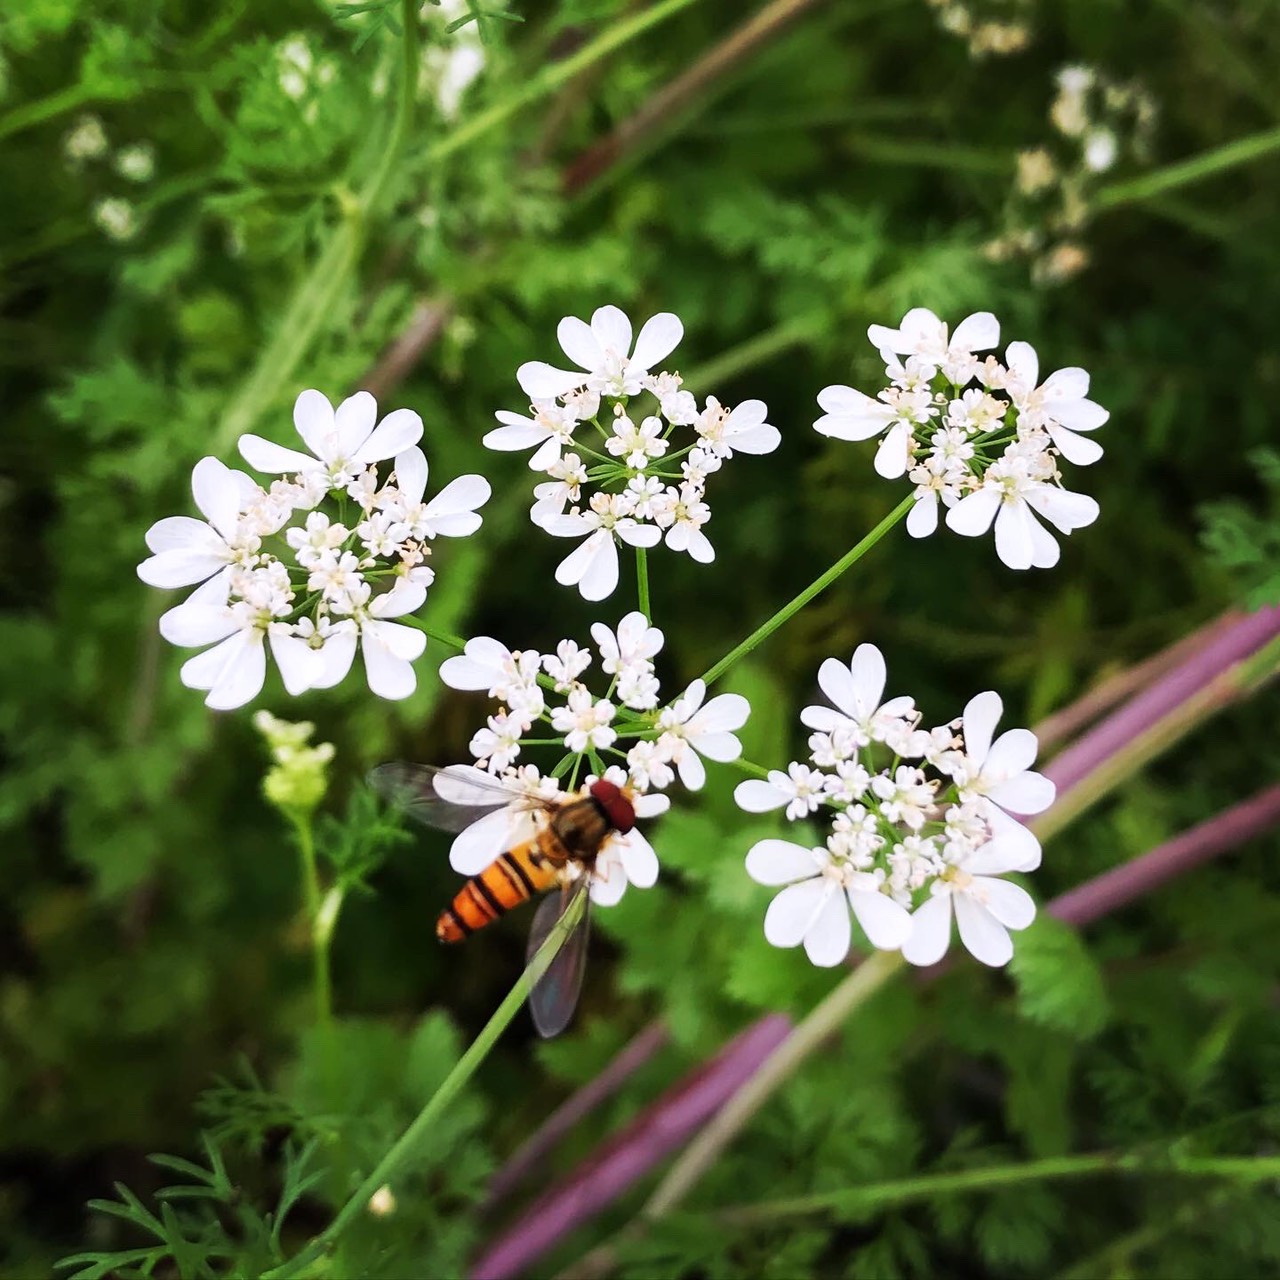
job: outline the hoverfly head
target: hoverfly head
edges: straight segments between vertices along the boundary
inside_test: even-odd
[[[599,804],[604,811],[612,827],[620,834],[627,834],[635,827],[635,812],[630,800],[620,787],[610,781],[602,779],[592,784],[589,790],[590,794]]]

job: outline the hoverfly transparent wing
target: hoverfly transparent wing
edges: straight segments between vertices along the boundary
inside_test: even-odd
[[[531,992],[529,999],[530,1012],[536,1028],[542,1037],[551,1038],[562,1032],[571,1020],[579,998],[585,971],[588,939],[590,898],[586,897],[582,918]],[[527,961],[532,959],[558,922],[579,895],[587,895],[591,877],[584,875],[573,883],[565,885],[559,893],[548,894],[539,905],[533,921],[527,951]]]
[[[367,774],[368,784],[398,810],[424,825],[456,834],[470,826],[490,811],[511,805],[520,798],[520,792],[504,785],[497,779],[471,766],[451,766],[444,768],[401,762],[378,765]],[[531,809],[546,803],[531,793],[525,799]]]

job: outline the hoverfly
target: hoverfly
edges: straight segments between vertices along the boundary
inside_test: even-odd
[[[470,766],[435,767],[402,763],[380,765],[369,774],[370,785],[404,813],[429,827],[467,835],[463,870],[478,867],[437,919],[436,936],[443,943],[458,943],[539,892],[558,888],[541,901],[531,926],[527,955],[530,960],[579,895],[588,894],[600,853],[611,836],[626,836],[635,826],[636,814],[628,791],[605,778],[591,784],[584,794],[549,797],[531,788],[505,782]],[[537,1030],[544,1037],[556,1036],[570,1022],[582,986],[589,929],[587,896],[581,920],[530,994],[530,1011]]]

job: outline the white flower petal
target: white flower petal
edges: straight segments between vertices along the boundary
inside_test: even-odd
[[[488,482],[479,475],[469,474],[454,478],[425,508],[425,518],[438,535],[452,537],[468,536],[480,527],[483,518],[474,510],[489,501],[492,491]]]
[[[1015,728],[1005,732],[992,744],[985,758],[982,770],[984,781],[991,783],[1010,778],[1027,770],[1034,764],[1038,750],[1038,741],[1034,733],[1024,728]]]
[[[313,677],[311,688],[322,689],[334,687],[346,678],[353,663],[359,634],[353,621],[347,620],[332,628],[322,647],[317,651],[320,656],[320,673]]]
[[[690,790],[700,790],[705,782],[706,775],[705,768],[696,750],[687,748],[679,757],[676,763],[679,776],[683,785]]]
[[[633,523],[621,522],[613,529],[619,539],[634,547],[650,548],[657,545],[661,538],[661,530],[654,525],[645,523]]]
[[[208,691],[205,704],[213,709],[228,710],[244,705],[260,692],[265,678],[265,651],[262,632],[255,628],[240,630],[214,647],[188,660],[180,670],[181,680],[189,687]]]
[[[419,582],[401,578],[390,591],[375,597],[369,605],[369,613],[376,618],[395,618],[417,611],[425,602],[427,595],[427,588]],[[422,637],[425,644],[425,635],[418,633]]]
[[[1029,389],[1033,389],[1038,385],[1039,369],[1038,355],[1031,345],[1023,341],[1015,341],[1010,343],[1006,351],[1006,365],[1018,382],[1023,384]]]
[[[967,894],[955,894],[955,912],[961,940],[968,951],[980,962],[992,967],[999,967],[1008,963],[1013,951],[1011,940],[1004,926],[984,907]]]
[[[713,698],[702,707],[691,720],[689,726],[692,731],[698,735],[706,733],[730,731],[741,728],[749,718],[751,709],[747,698],[737,694],[722,694]]]
[[[992,839],[971,860],[967,868],[974,873],[997,873],[1013,870],[1025,872],[1033,871],[1041,864],[1042,852],[1039,840],[1027,827],[991,801],[985,800],[982,805],[983,813],[992,832]]]
[[[858,891],[850,888],[847,895],[853,912],[871,944],[880,950],[899,950],[912,934],[913,928],[911,914],[883,893]]]
[[[335,411],[336,454],[329,456],[350,458],[367,442],[373,431],[377,416],[376,400],[368,391],[360,391],[342,401]],[[388,458],[397,450],[381,455]],[[405,447],[417,440],[407,440]]]
[[[991,747],[994,732],[1003,712],[1002,700],[996,691],[987,691],[977,694],[967,703],[962,716],[964,747],[968,757],[979,770],[983,768]]]
[[[866,718],[873,714],[880,705],[887,677],[887,668],[882,654],[874,644],[864,643],[856,649],[850,663],[850,675],[852,680],[853,700],[858,718]]]
[[[651,370],[672,353],[683,337],[683,324],[675,314],[663,312],[652,316],[643,326],[637,338],[631,358],[632,364],[646,370]],[[735,440],[734,447],[739,447]]]
[[[691,738],[692,743],[697,752],[708,759],[719,762],[728,762],[738,759],[742,751],[741,743],[735,735],[729,732],[698,732],[696,736]]]
[[[1027,771],[987,788],[987,797],[1002,809],[1015,814],[1030,815],[1042,812],[1052,804],[1057,793],[1054,782],[1037,772]]]
[[[535,422],[523,419],[516,419],[515,421],[490,431],[482,438],[482,445],[496,451],[515,451],[540,445],[548,438],[547,430]],[[512,419],[516,415],[506,415]],[[503,415],[498,413],[500,420]]]
[[[827,882],[827,896],[816,918],[804,937],[804,947],[811,962],[820,967],[833,967],[845,959],[848,954],[852,938],[852,929],[848,904],[843,893],[839,892],[831,882]]]
[[[213,528],[226,539],[234,537],[238,523],[241,491],[234,472],[215,457],[204,457],[196,464],[192,473],[192,493],[197,506]]]
[[[367,622],[361,631],[361,647],[367,680],[370,690],[377,695],[389,700],[401,700],[411,695],[416,687],[416,675],[410,662],[392,650],[393,635],[388,632],[390,628],[400,631],[410,631],[399,624]],[[409,633],[425,639],[419,632]]]
[[[1087,495],[1070,492],[1048,484],[1041,484],[1032,487],[1027,494],[1027,502],[1062,532],[1067,533],[1093,523],[1098,517],[1100,509],[1098,503]]]
[[[938,963],[948,951],[951,932],[951,893],[934,894],[911,915],[911,934],[901,948],[904,958],[913,965],[928,966]]]
[[[914,492],[915,502],[907,517],[906,526],[908,534],[914,538],[923,538],[931,535],[937,529],[939,504],[937,492],[918,488]]]
[[[985,487],[966,496],[947,511],[945,522],[949,529],[964,536],[980,536],[986,533],[1001,506],[1001,495],[993,488]]]
[[[413,506],[421,502],[429,476],[429,467],[425,453],[419,447],[411,447],[396,455],[394,462],[396,485],[407,504]]]
[[[1080,402],[1088,395],[1090,381],[1089,374],[1081,367],[1067,367],[1054,372],[1045,381],[1042,389],[1045,400],[1053,405],[1055,411],[1062,402]]]
[[[423,632],[402,624],[368,618],[362,629],[362,637],[367,639],[368,634],[373,634],[381,647],[402,661],[411,662],[420,657],[425,649],[427,637]]]
[[[1034,549],[1035,543],[1034,526],[1036,522],[1026,502],[1020,499],[1002,504],[995,520],[995,543],[997,554],[1004,564],[1015,570],[1025,570],[1031,568],[1035,558]]]
[[[323,666],[319,650],[312,649],[302,638],[289,634],[282,629],[271,628],[268,635],[269,644],[286,690],[292,696],[298,696],[312,687],[315,677],[323,675]]]
[[[874,470],[881,476],[888,479],[895,479],[906,473],[910,463],[910,443],[912,434],[909,424],[898,423],[886,435],[879,446],[874,461]]]
[[[617,588],[619,571],[616,545],[610,532],[601,528],[584,540],[556,569],[556,580],[563,585],[577,585],[580,593],[584,599],[595,601],[607,598]]]
[[[580,371],[565,371],[540,361],[532,361],[521,365],[517,371],[517,380],[522,390],[533,401],[561,397],[582,386],[586,380],[586,375]]]
[[[422,438],[423,424],[421,417],[413,410],[401,408],[387,415],[350,456],[352,463],[369,465],[399,455],[415,445]]]
[[[139,578],[148,585],[163,589],[174,589],[202,582],[226,567],[228,562],[226,554],[200,551],[167,550],[149,558],[138,565],[136,571]]]
[[[457,873],[468,876],[477,875],[488,867],[493,861],[514,844],[515,815],[507,809],[501,809],[480,818],[457,835],[450,848],[450,864]]]
[[[1052,414],[1057,423],[1073,432],[1089,432],[1103,425],[1109,420],[1110,414],[1105,408],[1087,399],[1081,399],[1064,403],[1053,403]]]
[[[785,887],[771,902],[764,919],[764,931],[767,941],[777,947],[793,947],[799,944],[812,926],[834,887],[831,882],[818,877]]]
[[[593,903],[602,907],[610,907],[616,905],[624,895],[628,882],[626,871],[620,859],[616,857],[604,856],[597,859],[588,891]]]
[[[241,455],[256,470],[270,474],[302,472],[318,469],[323,465],[317,458],[282,446],[252,434],[246,434],[239,437],[238,448]]]
[[[960,322],[951,338],[951,347],[971,352],[988,350],[997,346],[999,342],[999,322],[995,315],[989,312],[978,312],[970,315]]]
[[[1031,896],[1019,885],[1007,881],[978,875],[975,879],[975,887],[986,908],[997,921],[1010,929],[1024,930],[1035,920],[1037,906]]]
[[[611,842],[616,846],[629,882],[637,887],[646,888],[655,884],[659,873],[659,862],[653,847],[639,830],[633,828],[628,834],[611,836]]]
[[[794,791],[785,791],[764,780],[752,779],[739,783],[734,792],[735,803],[746,812],[757,813],[767,812],[786,806],[794,796]],[[749,854],[748,871],[752,867]],[[764,883],[776,883],[772,881],[760,881]]]
[[[631,354],[632,326],[630,320],[622,310],[612,305],[606,305],[593,312],[590,329],[601,351],[602,356],[610,349],[623,358],[627,357]]]
[[[783,885],[815,877],[820,869],[814,850],[783,839],[769,838],[757,842],[748,852],[745,864],[748,875],[756,882],[768,886]]]
[[[326,396],[316,389],[308,389],[300,393],[295,402],[293,416],[295,428],[309,450],[318,458],[323,457],[327,441],[334,435],[335,419],[333,406]]]
[[[1075,465],[1091,465],[1099,460],[1104,454],[1103,448],[1094,441],[1062,426],[1054,426],[1049,429],[1052,440],[1064,458]]]
[[[226,605],[226,590],[224,585],[220,601],[205,603],[194,597],[162,614],[159,623],[160,633],[164,639],[178,647],[199,647],[221,641],[241,628]]]

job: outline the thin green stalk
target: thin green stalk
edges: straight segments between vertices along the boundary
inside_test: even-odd
[[[832,584],[849,568],[871,549],[897,524],[906,517],[914,503],[914,494],[910,494],[846,554],[798,595],[710,668],[702,677],[708,687],[718,679],[786,622],[806,604]]]
[[[1218,1178],[1243,1182],[1266,1181],[1280,1176],[1280,1157],[1218,1157],[1170,1159],[1141,1152],[1129,1153],[1103,1152],[932,1174],[729,1208],[716,1214],[716,1222],[732,1226],[751,1226],[807,1214],[863,1209],[882,1210],[935,1196],[985,1190],[1028,1182],[1076,1178],[1100,1174],[1131,1175],[1166,1174],[1189,1177]]]
[[[1140,201],[1202,180],[1239,165],[1247,163],[1280,149],[1280,127],[1247,136],[1188,159],[1153,171],[1131,180],[1106,184],[1095,192],[1092,202],[1097,209],[1111,208]]]
[[[578,894],[549,934],[501,1005],[418,1115],[335,1216],[329,1226],[289,1260],[264,1274],[263,1280],[281,1280],[300,1275],[321,1258],[332,1253],[339,1238],[367,1209],[370,1199],[383,1186],[391,1183],[414,1158],[432,1129],[450,1107],[525,1002],[532,988],[549,967],[583,916],[586,895]]]
[[[406,615],[397,620],[420,630],[430,638],[460,651],[465,648],[466,640],[452,633],[441,630],[430,625],[413,615]]]
[[[332,991],[329,955],[329,942],[332,935],[333,920],[324,921],[325,902],[321,894],[310,812],[304,814],[292,812],[290,816],[297,838],[302,870],[303,896],[308,925],[312,955],[314,999],[317,1025],[325,1029],[332,1025]]]
[[[645,547],[636,547],[636,554],[638,609],[651,622],[651,614],[649,584],[647,568],[647,555]]]

